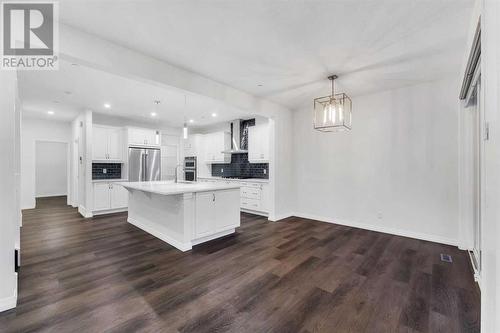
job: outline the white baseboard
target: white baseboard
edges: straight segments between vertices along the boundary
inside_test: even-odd
[[[47,198],[54,197],[67,196],[67,194],[65,193],[63,194],[55,194],[41,195],[35,197],[37,198]]]
[[[80,205],[78,207],[78,212],[85,218],[89,218],[93,217],[93,216],[92,212],[88,212],[84,206]]]
[[[280,214],[272,216],[269,216],[269,220],[273,222],[274,222],[290,217],[294,216],[294,214],[292,213],[286,213],[284,214]]]
[[[230,229],[226,230],[213,234],[212,235],[196,239],[191,242],[193,246],[196,245],[212,240],[229,235],[234,233],[235,231],[234,227],[233,229]]]
[[[241,208],[240,211],[242,212],[251,214],[256,215],[267,217],[269,216],[269,214],[264,212],[250,210]]]
[[[119,209],[114,209],[99,211],[94,211],[93,214],[94,216],[101,215],[116,213],[129,211],[128,210],[128,208],[117,208]]]
[[[295,213],[294,216],[330,223],[363,229],[395,235],[439,243],[448,245],[457,246],[459,242],[455,239],[422,233],[405,230],[396,228],[391,228],[379,226],[373,224],[369,224],[356,222],[330,218],[303,213]]]
[[[16,278],[16,287],[14,291],[13,295],[5,298],[0,299],[0,312],[6,311],[12,309],[16,307],[17,303],[17,276]]]
[[[184,252],[191,250],[192,246],[190,242],[186,243],[180,242],[161,232],[149,226],[134,218],[128,217],[127,221],[130,223],[143,230],[171,245]]]

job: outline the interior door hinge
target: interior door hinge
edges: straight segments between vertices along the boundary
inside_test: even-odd
[[[484,139],[485,141],[489,140],[490,133],[488,132],[490,132],[489,129],[489,124],[487,121],[485,124],[485,128]]]

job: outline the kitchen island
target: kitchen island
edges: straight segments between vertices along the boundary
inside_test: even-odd
[[[239,185],[235,184],[184,182],[161,181],[159,182],[123,182],[117,183],[128,190],[129,194],[128,222],[164,241],[182,251],[188,251],[195,245],[234,233],[236,228],[240,226],[240,192]]]

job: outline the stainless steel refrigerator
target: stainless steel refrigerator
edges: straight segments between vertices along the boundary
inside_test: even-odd
[[[134,148],[130,147],[129,150],[129,176],[128,180],[132,182],[135,181],[157,181],[161,180],[161,153],[160,149],[150,148]]]

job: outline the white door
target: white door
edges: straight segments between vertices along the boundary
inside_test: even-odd
[[[215,229],[215,222],[216,218],[215,209],[215,192],[201,192],[196,194],[196,204],[195,225],[194,232],[196,238],[204,237],[213,233]]]
[[[240,200],[239,191],[218,191],[214,193],[216,230],[220,231],[229,229],[234,228],[240,225]]]
[[[128,205],[128,192],[123,186],[116,184],[110,183],[111,189],[110,195],[111,205],[111,209],[126,208]]]
[[[107,159],[108,145],[108,129],[103,127],[95,126],[93,128],[93,137],[92,154],[94,160],[103,160]]]
[[[116,160],[120,161],[123,159],[122,130],[120,129],[115,129],[112,128],[108,129],[108,158],[112,160]]]
[[[110,184],[105,182],[101,182],[103,183],[94,183],[94,210],[96,211],[101,210],[105,210],[110,209]]]
[[[474,129],[473,136],[473,172],[474,176],[473,183],[473,222],[474,244],[473,253],[477,271],[481,272],[481,207],[482,199],[481,201],[482,165],[482,155],[483,139],[481,134],[483,130],[481,109],[482,105],[480,104],[481,90],[480,79],[478,78],[474,87],[475,101],[475,107],[473,129]]]

